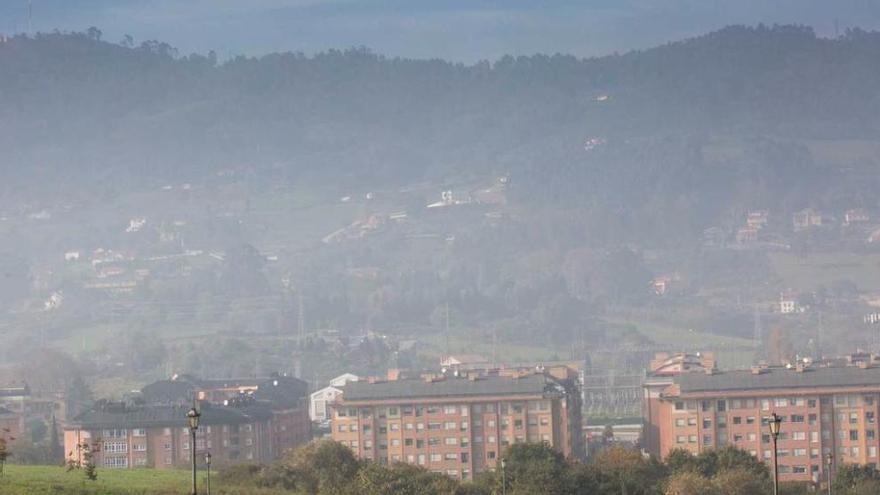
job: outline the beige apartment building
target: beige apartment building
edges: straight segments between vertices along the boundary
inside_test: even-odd
[[[757,366],[749,370],[723,371],[695,366],[691,372],[649,376],[645,386],[645,448],[652,454],[663,457],[677,447],[696,453],[709,449],[730,445],[747,451],[766,462],[772,462],[772,441],[767,423],[768,417],[775,413],[783,418],[778,441],[778,459],[780,480],[822,482],[825,478],[825,457],[833,453],[834,465],[848,463],[878,466],[880,445],[877,421],[880,404],[880,369],[870,359],[859,363],[819,366],[802,364],[791,367],[775,367]]]
[[[460,479],[471,479],[474,474],[495,468],[507,445],[525,442],[545,442],[569,457],[583,457],[579,393],[571,370],[559,369],[554,375],[549,372],[480,375],[464,372],[413,379],[350,382],[344,386],[342,396],[333,404],[331,422],[332,438],[350,447],[359,458],[384,463],[406,462]]]

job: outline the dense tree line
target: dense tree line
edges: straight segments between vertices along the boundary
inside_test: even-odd
[[[665,463],[644,457],[639,452],[618,447],[610,447],[584,463],[569,461],[544,444],[514,444],[504,454],[505,468],[477,475],[474,480],[462,482],[407,464],[382,465],[375,463],[358,461],[347,447],[329,440],[320,440],[299,449],[270,465],[235,465],[220,472],[220,481],[233,485],[273,488],[304,495],[384,495],[493,495],[502,493],[502,484],[509,495],[765,495],[772,493],[772,479],[768,467],[743,450],[727,447],[694,455],[683,450],[673,452]],[[840,467],[833,488],[840,495],[861,495],[880,491],[880,472],[873,468],[845,465]],[[805,483],[781,483],[779,492],[788,495],[804,495],[814,490]]]
[[[111,181],[116,187],[165,178],[205,177],[227,167],[252,166],[261,180],[325,180],[382,184],[465,173],[511,173],[514,185],[526,199],[551,198],[591,209],[585,220],[592,229],[624,236],[633,230],[691,232],[734,205],[795,206],[808,201],[820,181],[827,189],[874,190],[875,182],[843,181],[835,169],[813,159],[801,140],[873,139],[880,125],[878,96],[880,35],[852,29],[837,39],[818,39],[809,28],[794,26],[732,26],[707,35],[647,50],[591,59],[560,55],[511,57],[469,65],[433,60],[390,59],[360,48],[316,54],[284,53],[255,58],[238,57],[220,64],[214,54],[179,56],[172,47],[152,40],[136,46],[129,37],[117,44],[101,41],[100,32],[17,36],[0,46],[0,141],[8,177],[23,179],[63,177],[86,183]],[[720,137],[734,141],[744,152],[733,161],[708,157],[705,149]],[[860,178],[874,164],[847,163]],[[583,143],[593,137],[604,143],[587,152]]]

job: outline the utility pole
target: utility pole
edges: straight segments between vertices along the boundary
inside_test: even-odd
[[[298,302],[298,329],[297,346],[301,349],[304,344],[305,334],[305,320],[304,309],[303,292],[301,287],[297,292]]]
[[[755,302],[754,307],[754,326],[753,341],[753,345],[755,349],[759,349],[762,345],[763,341],[763,330],[759,306],[757,302]]]
[[[492,360],[493,368],[497,368],[497,328],[492,328]]]
[[[450,313],[448,300],[445,304],[445,341],[446,339],[445,346],[445,353],[447,357],[450,356],[451,351],[450,346]]]

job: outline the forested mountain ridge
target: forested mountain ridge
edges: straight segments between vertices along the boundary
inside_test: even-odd
[[[435,60],[388,59],[362,48],[308,55],[288,53],[218,62],[213,54],[177,56],[173,48],[161,43],[103,42],[97,28],[81,34],[40,34],[33,38],[16,36],[0,44],[0,146],[8,184],[27,183],[35,176],[89,185],[108,182],[122,189],[169,179],[198,180],[227,168],[243,167],[291,180],[341,184],[401,185],[409,181],[472,175],[509,174],[518,198],[586,208],[604,221],[613,216],[618,231],[658,224],[655,215],[682,220],[660,230],[681,230],[692,235],[733,211],[751,207],[770,207],[787,211],[812,205],[838,208],[864,205],[839,203],[863,196],[876,187],[874,152],[836,157],[832,162],[818,160],[807,143],[852,140],[873,146],[880,124],[880,35],[852,29],[838,39],[817,38],[809,28],[794,26],[733,26],[702,36],[642,51],[591,59],[538,55],[464,65]]]

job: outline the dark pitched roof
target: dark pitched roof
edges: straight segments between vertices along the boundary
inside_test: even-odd
[[[259,401],[266,401],[274,405],[281,407],[294,407],[298,405],[301,399],[307,396],[309,392],[308,385],[305,381],[291,377],[276,377],[264,381],[258,385],[257,389],[253,394],[255,399]]]
[[[93,408],[79,415],[71,421],[68,427],[92,428],[138,428],[161,427],[184,427],[188,425],[186,414],[189,408],[175,405],[157,405],[129,406],[119,403],[99,403]],[[254,407],[240,410],[235,408],[212,405],[204,403],[200,406],[200,423],[204,425],[239,424],[268,420],[271,416],[267,409]]]
[[[181,375],[175,379],[158,381],[145,386],[141,390],[143,401],[149,404],[171,404],[188,402],[192,400],[195,391],[209,389],[221,388],[256,387],[254,395],[257,400],[268,401],[282,407],[294,407],[300,399],[308,395],[308,385],[305,381],[292,377],[279,375],[268,378],[223,379],[201,380],[188,375]]]
[[[763,373],[754,374],[749,370],[723,371],[712,374],[696,373],[687,373],[676,376],[674,380],[679,386],[681,393],[688,393],[725,390],[736,391],[759,389],[791,389],[811,387],[880,386],[880,368],[838,367],[818,367],[799,372],[794,369],[780,368],[768,368]]]
[[[150,404],[169,404],[190,401],[194,397],[193,393],[195,389],[194,385],[188,381],[172,380],[161,380],[144,386],[141,390],[143,401]]]
[[[485,376],[473,381],[467,378],[448,377],[440,381],[428,382],[424,380],[401,380],[381,382],[371,384],[365,381],[351,382],[342,387],[344,401],[423,398],[460,397],[487,395],[535,395],[549,393],[562,393],[563,389],[556,380],[541,374],[534,374],[518,378],[495,376]]]

